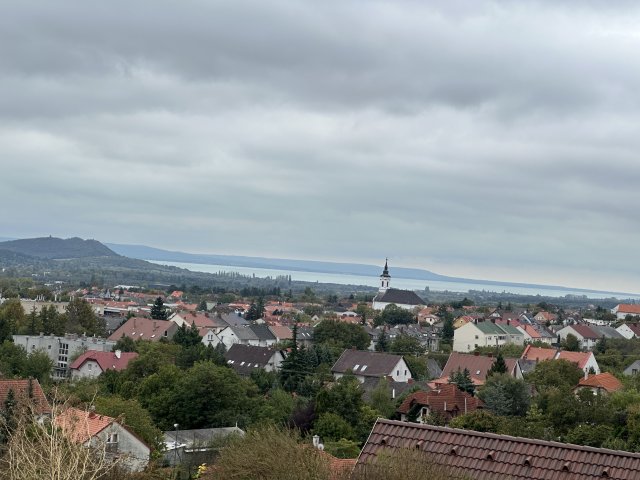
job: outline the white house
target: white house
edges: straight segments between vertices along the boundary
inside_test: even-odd
[[[557,332],[558,337],[563,341],[566,341],[568,335],[570,334],[576,337],[579,341],[581,349],[590,350],[596,345],[597,341],[601,339],[602,336],[587,325],[583,324],[572,324],[574,325],[569,325],[561,329]]]
[[[106,352],[90,350],[85,352],[81,355],[70,365],[71,375],[72,379],[83,378],[95,378],[107,370],[121,371],[127,368],[129,362],[139,355],[135,352],[121,352],[119,349],[114,352]]]
[[[268,372],[275,371],[279,369],[284,357],[283,353],[278,350],[274,350],[267,347],[251,346],[247,345],[235,344],[225,353],[225,358],[229,366],[235,370],[237,374],[248,376],[253,371],[257,369],[263,369]]]
[[[199,333],[202,339],[202,343],[206,346],[210,346],[214,347],[223,342],[216,333],[216,329],[209,327],[198,327]]]
[[[349,349],[351,350],[345,350],[333,366],[331,371],[336,379],[343,377],[346,373],[352,373],[362,384],[367,378],[374,377],[378,378],[391,377],[395,382],[406,383],[411,379],[412,375],[403,357],[399,355]]]
[[[640,337],[640,323],[624,323],[615,329],[625,338],[628,339],[636,338]]]
[[[384,310],[385,307],[391,304],[394,304],[401,308],[408,310],[413,310],[417,307],[421,307],[425,305],[424,301],[413,291],[394,289],[390,288],[390,282],[391,278],[388,269],[388,263],[386,260],[383,272],[380,277],[380,285],[378,293],[373,299],[372,306],[374,310]]]
[[[485,346],[498,347],[507,344],[523,345],[525,338],[523,332],[517,328],[511,325],[497,324],[490,321],[481,321],[477,322],[469,322],[455,330],[454,335],[453,351],[460,352],[470,352],[474,350],[478,347],[487,347]]]
[[[635,316],[640,316],[640,304],[617,304],[611,311],[611,313],[615,314],[618,320],[624,320],[628,315]]]
[[[126,426],[121,424],[114,418],[69,407],[55,418],[55,423],[72,441],[101,450],[105,451],[108,458],[119,459],[121,465],[131,472],[140,472],[148,465],[151,448]]]

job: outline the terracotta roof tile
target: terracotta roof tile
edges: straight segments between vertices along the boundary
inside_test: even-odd
[[[90,439],[113,423],[115,419],[111,417],[97,414],[70,407],[65,410],[55,417],[55,423],[75,442],[83,443]]]
[[[410,394],[403,402],[398,409],[398,413],[407,414],[415,405],[424,406],[428,406],[432,411],[436,411],[445,415],[450,418],[462,413],[473,411],[483,406],[482,401],[471,395],[458,389],[456,385],[452,384],[444,384],[429,392],[420,391]]]
[[[0,380],[0,409],[3,408],[10,390],[14,392],[14,398],[19,401],[27,401],[32,400],[38,414],[47,414],[51,413],[51,409],[44,393],[37,379],[18,379],[14,380]]]
[[[467,475],[472,479],[507,478],[514,480],[571,480],[605,478],[624,480],[640,478],[640,454],[515,437],[419,424],[378,419],[358,459],[358,465],[366,464],[382,451],[392,451],[398,447],[418,449],[430,454],[435,463],[449,467],[455,472]]]
[[[70,366],[71,369],[79,369],[85,362],[92,360],[98,363],[102,371],[105,371],[110,369],[118,371],[126,369],[129,362],[139,355],[135,352],[121,352],[119,358],[115,352],[107,352],[88,350],[78,357]]]
[[[165,336],[165,331],[167,338],[172,338],[173,334],[178,327],[175,323],[167,320],[156,320],[140,317],[132,317],[116,330],[108,339],[115,341],[119,340],[123,335],[136,340],[140,338],[147,340],[156,341]]]
[[[622,383],[613,375],[607,372],[605,373],[590,375],[586,378],[581,379],[578,384],[578,387],[591,387],[595,388],[602,389],[610,393],[619,390],[623,387]]]
[[[634,315],[640,315],[640,304],[620,304],[618,307],[618,312],[620,313],[624,313]]]
[[[457,370],[464,371],[465,368],[468,369],[474,383],[478,385],[482,385],[486,378],[488,372],[495,361],[495,357],[491,357],[471,354],[467,354],[456,352],[452,352],[449,357],[441,375],[441,379],[448,381],[449,376],[453,373],[457,372]],[[505,362],[509,373],[513,375],[516,367],[517,359],[505,358]]]

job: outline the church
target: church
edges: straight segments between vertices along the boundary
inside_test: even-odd
[[[388,258],[385,262],[384,269],[380,278],[380,285],[378,293],[373,300],[373,310],[383,310],[388,304],[394,304],[404,309],[409,310],[425,305],[424,301],[413,291],[405,290],[393,289],[389,287],[391,278],[389,274],[388,265]]]

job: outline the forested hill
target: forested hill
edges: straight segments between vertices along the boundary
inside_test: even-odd
[[[100,257],[116,257],[120,256],[101,243],[95,240],[84,240],[77,237],[65,239],[53,237],[42,237],[40,238],[24,239],[0,242],[0,250],[3,250],[33,257],[49,259],[66,259]]]

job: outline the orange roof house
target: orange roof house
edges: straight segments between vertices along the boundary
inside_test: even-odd
[[[51,413],[51,409],[48,401],[37,379],[13,379],[11,380],[0,380],[0,409],[4,408],[9,392],[13,392],[13,395],[16,402],[29,404],[33,406],[34,412],[38,415],[47,415]]]
[[[576,364],[586,375],[592,368],[596,374],[600,373],[600,369],[593,352],[572,352],[549,348],[534,347],[529,344],[525,349],[521,357],[521,364],[525,372],[532,370],[538,362],[549,360],[566,360]],[[529,367],[525,366],[529,363]]]
[[[613,374],[606,372],[600,374],[590,375],[580,380],[574,391],[578,392],[585,389],[589,389],[595,394],[612,393],[623,388],[622,384]]]
[[[119,349],[114,352],[107,352],[88,350],[78,357],[70,366],[72,377],[96,377],[107,370],[121,371],[127,368],[129,362],[139,355],[135,352],[121,352]]]
[[[70,407],[61,412],[55,417],[54,422],[71,441],[103,450],[113,458],[119,458],[122,466],[131,471],[137,472],[143,470],[148,464],[151,448],[128,427],[118,419]]]
[[[458,415],[474,411],[479,408],[483,408],[483,402],[479,399],[467,393],[462,391],[454,384],[444,384],[431,391],[418,391],[411,394],[406,398],[397,410],[401,415],[401,420],[406,421],[413,413],[418,423],[423,423],[425,417],[435,413],[440,414],[447,422]]]

